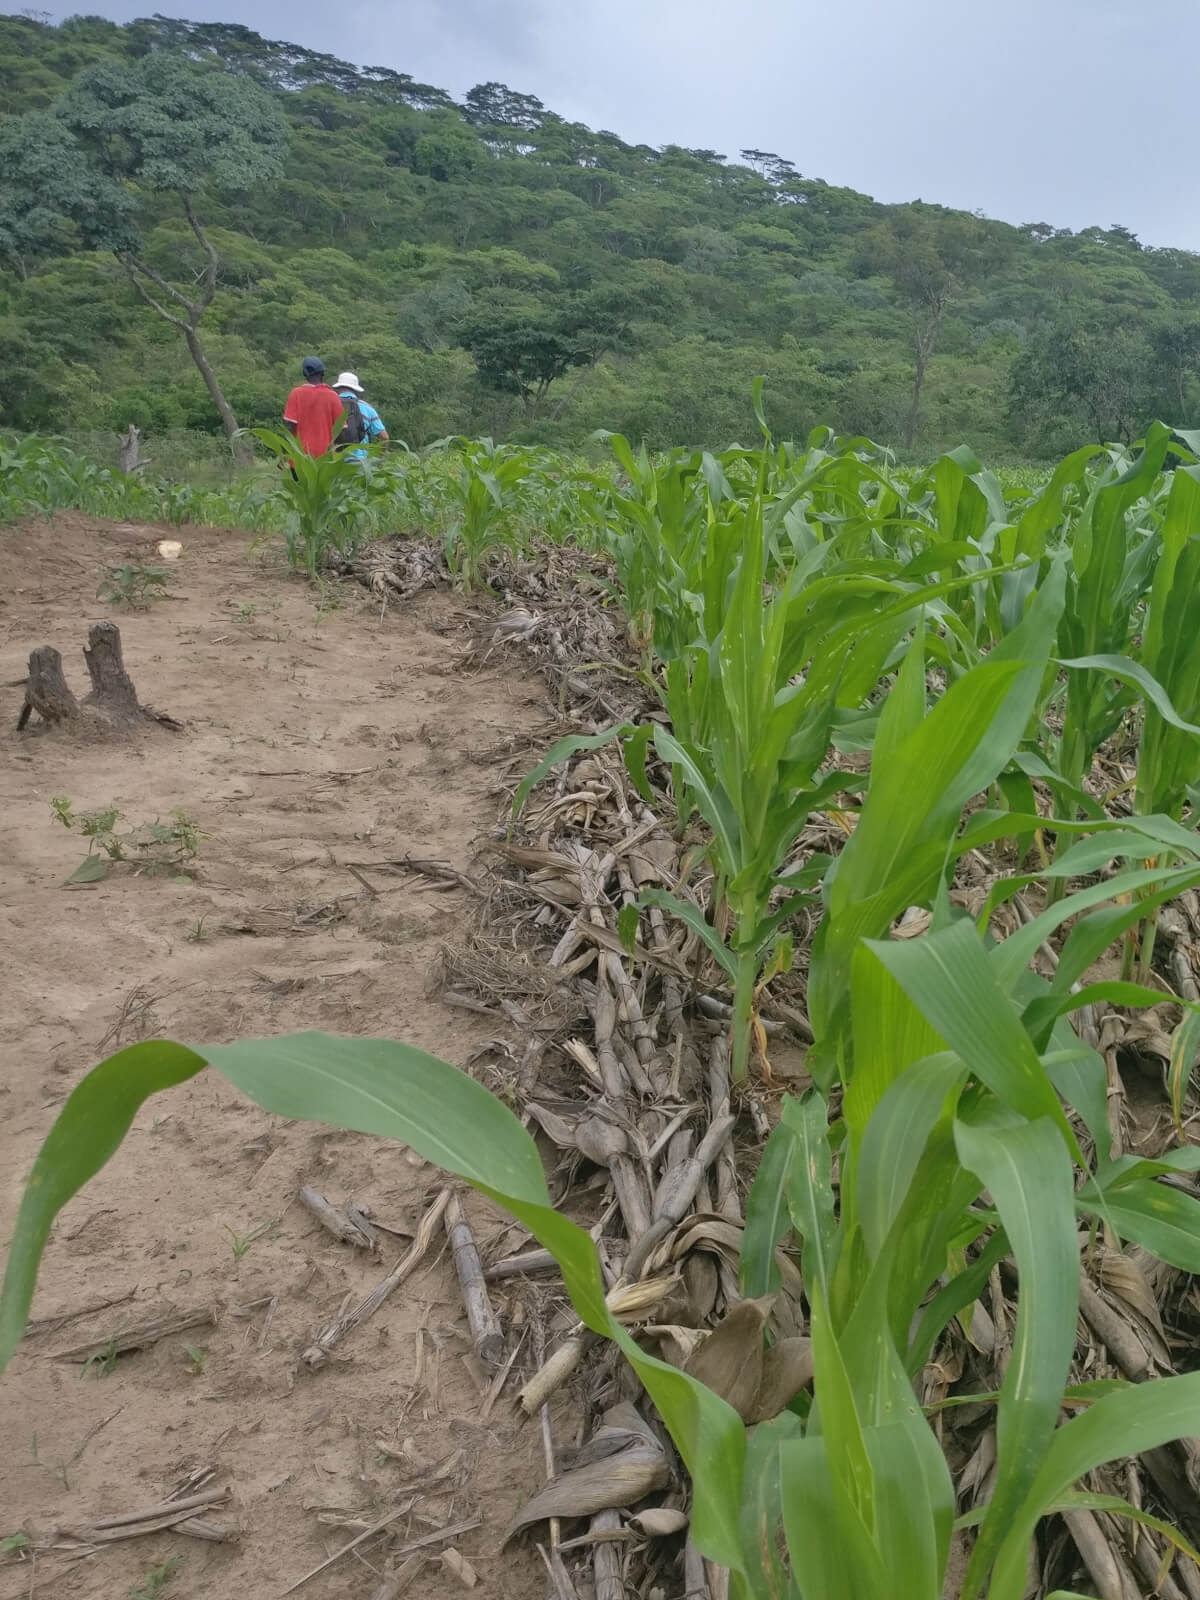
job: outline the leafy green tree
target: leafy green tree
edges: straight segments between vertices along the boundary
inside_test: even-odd
[[[199,338],[198,325],[216,295],[220,277],[220,257],[199,216],[202,199],[214,191],[237,192],[281,174],[286,146],[286,127],[270,95],[251,81],[167,55],[151,55],[136,63],[97,66],[82,75],[55,107],[54,115],[34,114],[0,125],[0,159],[5,159],[6,185],[0,208],[0,251],[23,264],[28,255],[73,247],[111,252],[146,305],[182,335],[230,440],[238,424]],[[146,228],[166,201],[182,209],[193,248],[180,248],[166,270],[156,266],[147,247]]]
[[[545,113],[544,105],[537,97],[517,92],[498,82],[489,82],[475,86],[467,92],[464,101],[464,114],[468,121],[478,126],[502,128],[521,131],[532,131],[539,127]]]
[[[1150,342],[1142,332],[1121,327],[1089,327],[1061,318],[1038,331],[1013,367],[1009,396],[1010,412],[1030,432],[1040,423],[1072,416],[1080,417],[1092,440],[1120,439],[1129,443],[1149,421],[1154,406],[1155,364]]]
[[[565,331],[554,319],[534,313],[527,316],[515,316],[505,321],[477,323],[464,332],[463,343],[475,361],[482,384],[495,392],[515,394],[521,399],[527,421],[535,421],[551,385],[573,368],[585,365],[594,359],[594,351],[581,339]]]

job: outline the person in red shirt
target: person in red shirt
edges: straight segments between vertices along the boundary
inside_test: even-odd
[[[283,416],[285,425],[307,455],[316,456],[325,454],[330,448],[336,423],[343,411],[342,401],[335,391],[324,382],[325,366],[318,357],[306,357],[301,365],[304,383],[292,389],[286,403]]]

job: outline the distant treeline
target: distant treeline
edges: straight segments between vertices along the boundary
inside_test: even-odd
[[[766,373],[769,417],[778,434],[800,437],[820,422],[924,455],[965,439],[993,458],[1053,455],[1089,438],[1133,438],[1154,415],[1187,427],[1200,405],[1200,255],[1145,247],[1123,226],[1067,231],[1041,221],[1019,227],[921,202],[888,206],[807,175],[779,153],[638,146],[558,117],[533,95],[482,83],[457,104],[445,91],[386,68],[363,68],[228,24],[197,24],[158,17],[120,26],[99,18],[0,21],[0,206],[0,337],[5,355],[0,425],[27,430],[222,428],[218,390],[239,425],[272,421],[305,353],[358,370],[393,435],[416,445],[450,433],[481,433],[572,445],[602,426],[648,442],[721,445],[757,434],[749,398],[754,375]],[[228,132],[226,149],[200,134],[187,161],[162,159],[136,122],[156,95],[167,104],[188,72],[212,85],[206,112]]]

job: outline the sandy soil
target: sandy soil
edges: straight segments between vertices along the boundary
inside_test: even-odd
[[[462,604],[437,593],[388,614],[352,584],[317,593],[251,553],[244,533],[187,529],[173,593],[144,612],[104,609],[94,596],[104,564],[148,555],[165,531],[71,517],[0,531],[6,581],[0,596],[0,1118],[0,1244],[7,1239],[27,1168],[64,1097],[88,1066],[119,1045],[154,1034],[200,1042],[304,1028],[398,1036],[464,1065],[489,1035],[489,1020],[446,1008],[425,993],[430,961],[472,914],[471,897],[377,871],[371,898],[346,865],[433,856],[464,870],[501,806],[495,772],[479,755],[508,733],[539,735],[544,703],[540,684],[509,669],[460,674]],[[394,1524],[396,1543],[453,1520],[483,1519],[458,1545],[480,1573],[477,1594],[520,1598],[545,1589],[537,1552],[499,1549],[499,1530],[542,1477],[538,1430],[518,1427],[505,1401],[483,1422],[451,1263],[438,1252],[320,1374],[297,1373],[297,1353],[350,1292],[366,1293],[406,1244],[388,1236],[380,1264],[332,1240],[295,1201],[299,1184],[311,1180],[336,1202],[353,1195],[393,1227],[413,1226],[438,1176],[398,1146],[270,1118],[208,1074],[144,1108],[118,1158],[64,1210],[45,1257],[33,1315],[44,1320],[112,1299],[112,1307],[27,1340],[0,1386],[0,1538],[24,1528],[38,1534],[157,1503],[195,1468],[214,1466],[233,1500],[211,1516],[243,1524],[238,1544],[213,1544],[169,1533],[123,1541],[79,1561],[60,1553],[0,1562],[0,1596],[125,1597],[158,1564],[177,1556],[168,1600],[229,1596],[267,1600],[399,1503],[420,1466],[456,1458],[449,1477]],[[28,649],[54,643],[78,692],[87,685],[80,650],[89,623],[107,614],[122,626],[127,667],[143,699],[186,725],[96,741],[14,731]],[[84,851],[50,814],[58,794],[85,810],[116,803],[126,828],[184,808],[205,833],[192,882],[121,868],[97,886],[63,887]],[[85,1373],[53,1354],[167,1308],[215,1308],[217,1321]],[[386,1549],[372,1542],[303,1587],[308,1600],[371,1596]],[[435,1558],[410,1591],[432,1600],[466,1592]],[[473,1204],[481,1238],[498,1247],[499,1219]]]

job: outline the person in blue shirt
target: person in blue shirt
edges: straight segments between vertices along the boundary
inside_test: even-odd
[[[356,403],[365,426],[364,443],[387,442],[389,437],[385,426],[377,410],[363,399],[364,391],[356,374],[350,371],[343,371],[335,381],[333,388],[343,402],[344,410],[349,414],[350,408],[348,401],[352,400]],[[364,460],[367,452],[362,448],[350,448],[347,453],[350,460]]]

